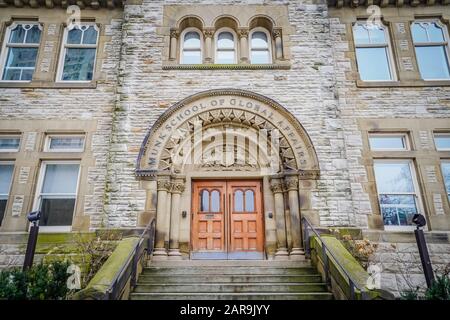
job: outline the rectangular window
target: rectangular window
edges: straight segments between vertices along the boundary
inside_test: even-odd
[[[0,162],[0,225],[1,225],[6,209],[9,194],[11,185],[12,178],[13,176],[14,164],[10,162]]]
[[[401,160],[397,161],[391,160],[375,160],[374,165],[375,176],[379,202],[384,224],[386,229],[401,229],[407,227],[412,226],[412,219],[413,215],[419,212],[419,198],[417,194],[417,187],[414,172],[412,165],[412,161],[408,160]]]
[[[354,41],[356,53],[356,57],[360,79],[366,81],[390,81],[395,80],[389,36],[386,27],[382,25],[368,24],[365,22],[358,22],[353,27]]]
[[[450,202],[450,161],[449,161],[442,162],[442,166],[441,164],[443,176],[446,190],[447,195]]]
[[[82,25],[71,25],[65,29],[64,34],[63,47],[60,64],[58,79],[61,81],[92,81],[94,72],[98,38],[98,27],[94,24],[84,24]]]
[[[370,146],[371,150],[378,151],[388,150],[389,151],[404,151],[409,149],[407,138],[406,134],[370,134],[369,138]]]
[[[42,29],[41,25],[37,23],[16,23],[16,22],[7,28],[1,61],[2,71],[1,79],[4,81],[31,81],[35,69]]]
[[[70,231],[70,227],[72,223],[76,200],[80,167],[78,162],[44,162],[40,174],[40,178],[38,186],[37,203],[36,207],[41,211],[40,227],[41,226],[62,231]]]
[[[411,29],[416,55],[417,61],[422,79],[427,80],[446,80],[450,79],[450,73],[448,55],[448,32],[446,27],[438,21],[427,20],[425,21],[417,21],[412,24]]]
[[[84,143],[85,139],[84,136],[78,135],[61,135],[55,136],[47,136],[46,144],[44,150],[50,152],[83,152],[84,148]]]
[[[14,135],[0,135],[0,152],[16,152],[19,150],[20,142],[20,136]]]
[[[450,151],[450,133],[436,133],[435,135],[434,133],[434,138],[436,149],[436,150],[441,151]]]

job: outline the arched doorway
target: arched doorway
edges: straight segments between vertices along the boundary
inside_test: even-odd
[[[161,115],[149,131],[143,142],[137,163],[136,174],[139,179],[157,181],[157,188],[148,191],[147,196],[156,199],[157,228],[154,259],[179,259],[183,256],[193,258],[223,258],[244,259],[259,258],[294,259],[302,253],[300,218],[300,199],[311,196],[309,185],[319,176],[317,156],[307,133],[295,117],[279,104],[269,98],[247,91],[231,89],[222,89],[202,92],[191,96],[174,105]]]

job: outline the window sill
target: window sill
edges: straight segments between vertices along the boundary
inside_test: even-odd
[[[356,80],[356,86],[359,88],[377,88],[400,87],[445,87],[450,86],[450,80],[442,80],[432,81],[416,80],[394,81],[374,81],[372,82],[368,81]]]
[[[54,89],[95,89],[97,86],[97,81],[85,82],[79,82],[81,83],[73,82],[58,82],[42,81],[20,82],[16,82],[0,81],[0,88],[31,88]]]
[[[217,70],[215,69],[222,70],[226,69],[233,70],[275,70],[284,69],[286,70],[291,68],[290,63],[279,63],[275,64],[163,64],[162,69],[165,70]]]

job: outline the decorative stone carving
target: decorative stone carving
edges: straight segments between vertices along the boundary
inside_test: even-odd
[[[74,4],[66,0],[47,0],[43,1],[33,0],[26,1],[20,0],[0,0],[0,7],[8,7],[8,6],[21,8],[27,6],[34,8],[38,8],[43,7],[51,9],[52,8],[67,8],[69,4]],[[111,9],[118,8],[123,8],[123,0],[108,0],[104,1],[92,0],[84,0],[82,1],[76,1],[76,5],[81,9],[90,8],[94,9],[105,8]]]
[[[171,29],[170,32],[170,37],[173,38],[174,38],[178,39],[180,34],[179,30],[177,29]]]
[[[176,181],[171,183],[170,192],[173,193],[182,193],[185,189],[185,185],[184,181],[180,180],[181,181]]]
[[[168,180],[158,180],[157,183],[157,190],[160,191],[160,190],[165,191],[169,191],[171,188],[171,182]]]
[[[284,186],[280,179],[272,179],[270,182],[270,188],[273,193],[282,193],[284,190]]]
[[[284,186],[286,191],[290,191],[293,190],[297,191],[298,189],[298,177],[296,176],[289,176],[285,178]]]
[[[240,28],[238,31],[239,36],[242,37],[248,38],[249,33],[249,29],[247,28]]]
[[[205,38],[212,38],[214,34],[214,29],[208,28],[207,28],[203,30],[203,34]]]

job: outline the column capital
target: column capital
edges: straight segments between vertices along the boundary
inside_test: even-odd
[[[172,180],[170,189],[171,193],[182,193],[185,189],[185,180],[183,179],[177,179],[173,181]]]
[[[238,30],[238,34],[241,38],[242,37],[248,38],[249,30],[249,28],[239,28]]]
[[[287,191],[293,191],[291,190],[297,191],[298,189],[298,180],[299,180],[297,176],[287,176],[285,179],[285,181],[284,186]]]
[[[171,28],[173,29],[170,29],[170,37],[175,38],[177,38],[177,40],[180,34],[179,29],[175,28]]]
[[[279,27],[276,27],[272,29],[272,34],[274,38],[276,38],[281,37],[282,31],[283,30]]]
[[[169,191],[171,187],[171,183],[169,178],[167,177],[158,177],[157,184],[157,191]]]
[[[207,28],[203,29],[203,34],[205,38],[212,38],[214,34],[215,30],[214,28]]]
[[[271,179],[270,183],[270,187],[271,191],[275,194],[276,193],[282,193],[284,189],[282,180],[277,178],[275,179]]]

